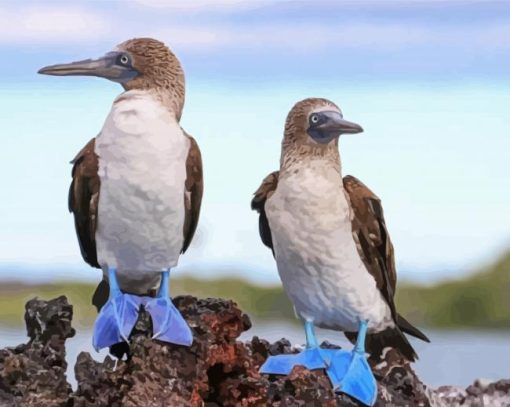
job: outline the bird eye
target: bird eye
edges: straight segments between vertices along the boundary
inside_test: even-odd
[[[318,123],[319,119],[318,115],[315,115],[315,114],[311,116],[311,122],[315,124]]]
[[[129,61],[129,59],[127,55],[122,55],[119,60],[121,64],[126,65]]]

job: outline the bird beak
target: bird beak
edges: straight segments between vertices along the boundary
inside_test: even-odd
[[[98,59],[90,59],[69,63],[52,65],[42,68],[37,72],[40,74],[59,76],[93,76],[105,78],[117,82],[123,83],[132,79],[138,75],[138,72],[132,68],[124,67],[116,64],[117,53],[111,52]]]
[[[363,132],[363,128],[359,124],[345,120],[339,113],[335,112],[325,112],[329,119],[322,125],[318,127],[322,130],[324,130],[327,132],[335,132],[341,134],[354,134]]]
[[[341,119],[336,122],[337,129],[343,134],[355,134],[363,132],[363,129],[359,124],[342,119]]]

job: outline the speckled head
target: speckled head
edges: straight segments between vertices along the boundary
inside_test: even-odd
[[[102,57],[94,60],[90,59],[66,64],[53,65],[42,68],[38,72],[42,74],[61,76],[77,75],[82,76],[95,76],[105,78],[119,83],[127,90],[154,90],[160,93],[169,95],[168,102],[176,106],[171,106],[176,112],[179,118],[184,103],[185,91],[184,73],[178,59],[165,44],[157,40],[149,38],[136,38],[124,42],[116,47],[113,51],[109,52]]]
[[[289,113],[286,121],[284,137],[284,144],[291,144],[317,146],[326,146],[332,143],[336,143],[340,134],[350,134],[359,133],[363,131],[362,127],[355,123],[343,119],[343,115],[339,107],[331,101],[321,98],[308,98],[296,103]]]
[[[180,93],[184,94],[184,73],[178,59],[165,44],[157,40],[149,38],[137,38],[126,41],[121,44],[114,50],[120,63],[125,62],[125,66],[130,70],[138,73],[122,83],[127,90],[134,89],[142,89],[159,88],[176,90],[176,88],[182,88]]]

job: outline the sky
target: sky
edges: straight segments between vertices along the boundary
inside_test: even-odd
[[[182,257],[176,272],[212,278],[219,275],[234,275],[265,284],[279,281],[272,255],[259,240],[256,214],[249,210],[250,197],[265,176],[279,167],[280,146],[286,114],[295,102],[309,96],[327,97],[342,107],[345,118],[360,123],[365,130],[363,134],[342,136],[340,142],[344,173],[357,176],[381,197],[396,253],[400,278],[428,282],[476,270],[510,246],[510,190],[508,184],[510,105],[510,3],[485,1],[274,1],[204,0],[188,1],[141,0],[118,2],[0,2],[0,120],[3,141],[0,150],[0,213],[0,277],[31,280],[63,278],[98,279],[101,273],[86,266],[80,257],[71,216],[66,209],[72,157],[100,130],[114,98],[123,90],[116,84],[97,78],[65,78],[38,76],[35,71],[46,65],[100,56],[122,41],[136,36],[150,36],[166,42],[180,59],[186,72],[187,92],[182,125],[200,144],[204,161],[205,189],[201,222],[191,249]]]

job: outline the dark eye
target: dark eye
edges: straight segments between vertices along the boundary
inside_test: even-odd
[[[127,55],[121,55],[119,59],[119,62],[124,65],[127,65],[129,61],[129,59]]]
[[[314,114],[313,116],[312,114],[310,121],[311,119],[311,122],[315,124],[319,122],[319,118],[318,115]]]

